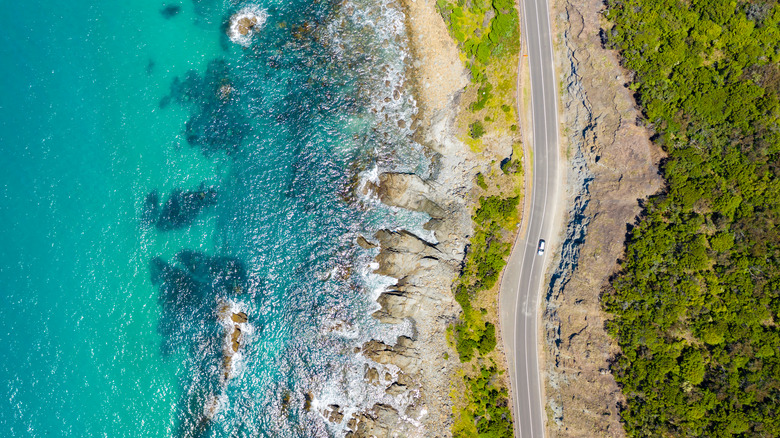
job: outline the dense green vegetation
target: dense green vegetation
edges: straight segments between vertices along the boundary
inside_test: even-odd
[[[495,385],[495,376],[501,374],[493,363],[488,366],[483,364],[479,369],[475,367],[473,376],[464,376],[466,387],[465,393],[459,395],[465,399],[466,404],[457,423],[453,426],[453,438],[513,438],[513,430],[511,421],[506,420],[512,417],[508,405],[508,394],[506,388]]]
[[[455,287],[455,298],[463,310],[463,317],[454,327],[454,340],[461,362],[468,362],[473,358],[476,350],[483,356],[496,348],[495,325],[484,321],[482,311],[474,308],[472,302],[480,292],[491,289],[495,285],[504,266],[511,247],[503,235],[516,221],[519,197],[502,198],[498,196],[480,197],[480,206],[475,213],[473,218],[475,230],[460,277]]]
[[[470,0],[467,5],[466,0],[459,0],[454,4],[446,0],[437,0],[437,7],[449,26],[450,33],[460,45],[467,58],[474,82],[490,86],[485,75],[485,66],[489,64],[492,58],[519,53],[520,48],[519,29],[519,17],[513,0]],[[488,13],[491,18],[485,27],[485,19]]]
[[[780,8],[776,1],[733,2],[700,0],[610,0],[608,18],[615,26],[606,33],[606,43],[620,49],[626,66],[637,73],[631,88],[636,91],[647,121],[658,133],[657,140],[670,155],[661,168],[668,188],[648,201],[642,219],[630,233],[622,269],[603,298],[604,308],[615,316],[607,327],[623,349],[612,368],[628,402],[622,414],[628,435],[637,437],[660,436],[767,437],[780,435],[780,254],[780,128],[780,68]]]
[[[474,121],[470,126],[470,133],[471,137],[475,139],[479,139],[481,137],[485,134],[485,131],[484,127],[480,121]]]
[[[449,31],[461,50],[461,58],[471,73],[472,83],[467,94],[476,93],[472,100],[469,96],[471,120],[467,123],[469,138],[464,139],[475,151],[481,148],[480,138],[491,131],[500,132],[517,122],[514,110],[514,92],[516,81],[517,57],[520,48],[519,29],[519,19],[513,0],[437,0],[437,7],[448,26]]]
[[[502,388],[501,378],[492,357],[497,343],[495,321],[494,287],[509,253],[513,227],[516,223],[522,177],[522,168],[519,159],[523,152],[512,138],[515,159],[501,168],[502,172],[476,175],[476,184],[485,194],[473,216],[475,232],[470,241],[461,274],[454,286],[455,296],[463,311],[458,321],[448,328],[448,337],[463,364],[471,363],[472,373],[463,372],[463,380],[455,393],[453,437],[513,437],[512,422],[506,389]],[[458,125],[462,134],[460,138],[477,152],[483,147],[483,135],[488,143],[500,135],[518,130],[514,102],[519,41],[519,18],[513,0],[437,0],[437,6],[461,52],[461,59],[470,72],[472,81],[465,93],[464,106],[469,109],[460,113]],[[506,190],[499,188],[499,180]]]
[[[461,274],[455,285],[455,298],[462,308],[463,313],[459,321],[448,329],[448,336],[453,342],[461,362],[471,362],[479,355],[473,376],[464,376],[464,382],[467,392],[458,396],[465,397],[465,406],[458,411],[453,429],[453,437],[512,437],[512,421],[508,406],[508,396],[505,388],[501,388],[494,383],[497,377],[495,364],[488,366],[482,358],[494,350],[497,342],[495,325],[485,320],[486,309],[476,308],[474,302],[480,300],[480,293],[489,290],[495,285],[504,266],[511,247],[507,240],[508,231],[516,224],[519,197],[488,196],[480,198],[480,206],[473,215],[475,231],[470,244]],[[486,186],[483,175],[479,174],[478,179],[482,176],[482,183]]]
[[[478,186],[484,190],[488,190],[488,186],[485,180],[484,175],[480,172],[479,172],[476,177],[476,182]]]

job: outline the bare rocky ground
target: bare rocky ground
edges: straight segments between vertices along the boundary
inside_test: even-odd
[[[546,388],[549,437],[625,437],[619,416],[619,406],[623,399],[619,389],[609,370],[609,363],[619,349],[605,331],[604,322],[608,316],[601,310],[599,298],[623,253],[627,224],[633,223],[640,210],[639,200],[658,191],[663,184],[656,167],[663,153],[649,141],[651,132],[639,125],[640,116],[631,92],[625,85],[630,79],[620,66],[617,53],[602,48],[599,35],[603,22],[604,3],[599,0],[573,2],[559,0],[554,3],[552,14],[556,38],[557,71],[562,84],[563,138],[568,141],[566,154],[569,160],[566,207],[568,213],[562,248],[555,263],[544,309]]]
[[[363,345],[361,353],[377,364],[399,368],[396,379],[381,378],[377,368],[367,368],[365,379],[385,386],[389,395],[410,394],[409,402],[403,411],[384,404],[375,404],[372,409],[348,419],[349,437],[424,437],[429,438],[450,436],[452,405],[449,395],[450,381],[459,363],[446,341],[446,327],[456,319],[460,309],[453,297],[451,286],[459,271],[468,237],[472,233],[471,216],[471,193],[478,162],[466,145],[456,139],[454,126],[460,93],[468,83],[468,78],[444,23],[436,10],[434,0],[403,0],[400,5],[405,14],[413,61],[407,76],[413,85],[420,110],[415,121],[417,140],[427,148],[435,169],[430,179],[424,180],[413,174],[381,173],[378,185],[370,184],[365,188],[387,205],[428,213],[431,219],[424,227],[434,232],[437,243],[428,242],[407,231],[383,230],[358,240],[359,245],[379,245],[380,251],[376,258],[377,273],[395,278],[399,281],[377,299],[381,307],[373,317],[390,324],[411,320],[414,328],[413,337],[400,337],[393,346],[373,340]]]

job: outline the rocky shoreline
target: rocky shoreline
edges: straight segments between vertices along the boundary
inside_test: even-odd
[[[562,237],[562,248],[555,263],[545,302],[543,325],[545,330],[547,411],[549,437],[625,437],[619,416],[622,395],[609,369],[618,347],[605,331],[604,322],[608,316],[601,311],[600,296],[617,267],[617,259],[622,256],[627,228],[640,211],[639,201],[660,189],[662,182],[656,168],[662,154],[649,140],[651,132],[643,126],[631,92],[624,84],[629,82],[615,52],[602,47],[599,36],[602,23],[603,1],[593,0],[577,3],[561,0],[554,5],[553,24],[557,29],[557,70],[563,85],[563,118],[570,155],[567,188],[567,224]]]
[[[381,294],[377,300],[382,307],[372,315],[383,322],[394,324],[412,320],[414,337],[400,337],[395,345],[388,345],[371,340],[362,347],[361,353],[377,363],[395,365],[400,369],[399,378],[388,386],[387,392],[413,391],[420,395],[403,413],[395,412],[393,408],[379,405],[356,422],[353,436],[448,436],[451,413],[449,398],[449,380],[454,367],[458,365],[457,357],[448,358],[451,348],[446,341],[446,327],[455,320],[460,311],[451,292],[451,285],[459,274],[471,228],[471,222],[468,192],[473,178],[461,146],[445,137],[431,140],[444,147],[435,157],[439,162],[439,170],[433,178],[425,180],[414,174],[385,173],[380,176],[378,186],[370,187],[384,204],[427,213],[432,218],[424,227],[434,233],[437,243],[430,243],[408,231],[379,230],[373,237],[381,250],[375,259],[377,264],[376,273],[397,279],[397,283]],[[453,118],[449,115],[440,122],[438,134],[445,135]],[[401,417],[413,418],[418,423],[399,421]]]
[[[375,259],[375,273],[398,279],[397,283],[382,293],[377,300],[381,308],[372,315],[382,322],[396,324],[411,321],[414,335],[399,337],[393,346],[373,339],[363,345],[358,352],[377,364],[398,368],[396,378],[368,366],[364,377],[369,383],[386,386],[386,393],[393,396],[407,394],[409,402],[402,411],[383,403],[376,404],[370,409],[348,419],[348,437],[451,437],[452,402],[449,394],[452,376],[460,363],[446,340],[446,329],[461,313],[452,293],[452,284],[459,274],[472,228],[471,215],[471,194],[477,161],[469,148],[454,136],[459,94],[468,83],[468,78],[444,23],[435,8],[435,2],[427,0],[403,0],[400,6],[404,12],[413,61],[407,73],[418,105],[416,140],[425,146],[433,164],[430,179],[423,179],[416,174],[381,173],[376,184],[369,183],[363,189],[368,196],[375,196],[386,205],[427,213],[431,218],[423,227],[435,235],[435,244],[404,230],[380,230],[372,236],[359,236],[357,243],[364,247],[378,246],[379,252]]]

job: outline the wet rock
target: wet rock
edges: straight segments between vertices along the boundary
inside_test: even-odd
[[[239,339],[241,334],[241,330],[238,326],[234,326],[234,329],[231,335],[231,345],[233,352],[237,352],[240,347],[240,344]]]
[[[282,396],[281,405],[282,403],[282,409],[284,412],[288,411],[290,405],[291,399],[291,395],[290,391],[286,390],[285,390]]]
[[[381,294],[377,300],[381,307],[381,309],[375,312],[373,316],[383,322],[388,323],[399,323],[406,318],[411,317],[417,313],[420,302],[415,297],[409,296],[400,291],[389,291]]]
[[[251,5],[242,9],[231,16],[227,32],[229,39],[235,43],[245,46],[249,46],[251,42],[251,38],[263,25],[267,18],[267,14],[256,6]]]
[[[363,345],[363,354],[370,359],[381,364],[393,364],[407,372],[414,372],[419,366],[419,356],[414,346],[414,341],[406,336],[400,336],[395,345],[391,346],[376,340],[372,340]]]
[[[390,395],[392,396],[396,396],[406,391],[407,387],[404,385],[400,384],[396,382],[397,383],[392,383],[386,390],[385,392]]]
[[[428,197],[432,189],[423,179],[414,174],[388,173],[384,173],[379,176],[379,184],[377,190],[377,195],[382,202],[388,205],[424,212],[435,218],[442,218],[446,216],[446,211]]]
[[[225,101],[229,100],[231,95],[233,91],[233,86],[229,83],[225,83],[220,86],[218,90],[217,95],[220,100]]]
[[[425,257],[435,257],[440,256],[440,252],[435,245],[429,243],[421,239],[412,233],[406,230],[393,231],[387,230],[380,230],[374,233],[382,248],[395,252],[400,252],[414,254],[418,254]]]
[[[329,405],[325,415],[331,423],[341,423],[344,417],[344,415],[339,405],[332,404]]]
[[[374,235],[380,244],[381,250],[375,259],[379,266],[374,272],[399,279],[411,276],[437,276],[454,274],[458,267],[447,262],[441,263],[442,259],[448,259],[448,257],[442,254],[437,247],[404,230],[398,231],[380,230]]]
[[[244,312],[240,312],[238,313],[233,313],[231,316],[232,321],[236,323],[246,323],[248,320],[247,316]]]
[[[445,222],[441,219],[437,219],[433,218],[428,221],[423,225],[423,229],[427,230],[428,231],[436,231],[442,228]]]
[[[163,354],[167,355],[190,343],[192,336],[197,336],[199,330],[208,331],[207,325],[213,316],[215,301],[232,294],[233,288],[238,287],[243,289],[247,283],[246,274],[242,263],[237,259],[230,257],[212,257],[196,251],[185,250],[178,253],[174,259],[175,263],[168,263],[158,257],[150,261],[150,277],[152,282],[159,290],[158,298],[162,311],[158,326],[163,341],[161,347]]]
[[[252,17],[245,16],[239,18],[236,22],[237,30],[239,34],[243,36],[247,35],[251,31],[258,25],[258,21],[257,17],[252,16]]]
[[[421,66],[413,68],[416,81],[424,80],[430,87],[405,88],[403,92],[412,91],[421,111],[399,127],[410,124],[417,140],[426,147],[426,154],[432,158],[430,172],[423,178],[413,174],[385,173],[380,175],[378,183],[364,185],[364,194],[374,195],[387,205],[427,213],[432,219],[425,228],[432,231],[435,239],[427,242],[412,234],[380,232],[380,253],[375,259],[379,266],[377,272],[397,278],[397,283],[378,299],[382,308],[373,315],[386,323],[405,321],[412,323],[412,334],[407,338],[400,338],[394,346],[373,342],[364,345],[363,354],[370,359],[400,367],[402,372],[392,375],[384,372],[383,384],[392,384],[391,392],[396,393],[404,386],[406,391],[395,399],[393,406],[379,404],[350,418],[348,437],[442,437],[451,435],[452,402],[449,396],[451,381],[449,362],[457,361],[446,341],[446,328],[461,311],[452,296],[451,287],[459,271],[468,237],[472,230],[472,187],[477,168],[486,164],[456,138],[459,91],[468,83],[455,46],[433,2],[401,0],[413,36],[410,40],[411,48]],[[401,100],[405,97],[400,90],[391,97]],[[399,415],[397,408],[412,415]],[[393,87],[389,80],[384,86]]]
[[[389,438],[397,435],[397,429],[401,421],[397,410],[390,405],[382,404],[375,404],[371,409],[364,413],[361,413],[348,423],[350,427],[351,431],[346,434],[344,438],[366,438],[370,437],[383,438]]]
[[[368,241],[365,237],[361,236],[357,236],[357,244],[361,247],[365,249],[369,249],[377,247],[377,245]]]
[[[409,374],[405,373],[399,373],[396,384],[397,383],[402,386],[411,387],[416,386],[416,382]]]
[[[377,385],[380,383],[379,380],[379,375],[378,370],[374,368],[367,365],[366,364],[366,369],[364,375],[364,380],[373,385]]]

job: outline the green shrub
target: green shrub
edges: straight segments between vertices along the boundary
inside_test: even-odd
[[[482,173],[481,172],[476,175],[476,182],[478,186],[484,190],[488,190],[488,186]]]
[[[492,351],[495,347],[497,343],[495,333],[495,328],[494,324],[490,323],[486,323],[485,330],[482,334],[480,338],[479,344],[477,348],[480,354],[484,355]]]
[[[477,432],[477,438],[512,438],[514,434],[512,422],[512,415],[509,409],[508,392],[506,388],[497,386],[495,382],[498,374],[495,364],[488,366],[484,364],[474,368],[475,377],[465,377],[466,389],[464,396],[467,407],[461,414],[462,418],[469,419],[472,423],[473,429],[469,435],[462,432],[458,434],[453,434],[454,437],[473,438],[473,430]]]
[[[513,225],[516,219],[519,197],[503,198],[499,196],[480,197],[480,206],[474,214],[475,233],[471,240],[462,272],[455,289],[455,298],[463,310],[461,321],[455,326],[455,344],[461,361],[467,362],[474,357],[474,349],[484,356],[496,347],[494,324],[483,322],[482,312],[475,312],[470,300],[481,292],[492,288],[497,282],[511,249],[511,244],[502,237],[503,232]]]
[[[486,132],[484,127],[480,121],[474,121],[470,126],[470,136],[475,139],[478,139],[482,137],[485,133]]]
[[[519,200],[518,196],[506,198],[498,196],[491,196],[486,198],[480,198],[480,206],[475,213],[474,221],[479,224],[485,226],[493,222],[504,225],[511,219],[516,217]]]
[[[489,82],[485,81],[477,90],[477,100],[473,103],[471,107],[472,111],[478,111],[484,108],[493,96],[491,93],[493,86]]]
[[[500,168],[504,174],[514,174],[519,173],[522,169],[522,165],[520,161],[513,159],[511,160],[507,159],[501,163]]]

